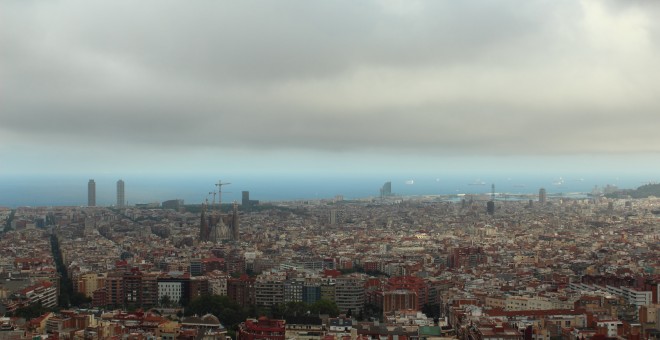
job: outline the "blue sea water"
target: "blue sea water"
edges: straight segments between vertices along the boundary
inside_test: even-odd
[[[385,182],[392,181],[392,193],[405,196],[420,195],[489,194],[493,183],[497,193],[534,194],[543,186],[549,194],[581,192],[591,192],[595,186],[616,185],[621,188],[635,188],[650,180],[633,176],[619,177],[605,175],[595,176],[580,174],[560,178],[549,175],[510,175],[502,174],[482,178],[472,174],[431,174],[317,175],[313,174],[299,175],[250,176],[232,175],[221,179],[232,184],[223,187],[222,202],[241,201],[241,191],[250,191],[250,198],[263,201],[273,201],[332,198],[341,194],[346,199],[374,197],[379,196],[379,190]],[[10,207],[25,206],[82,206],[87,204],[87,183],[90,177],[60,176],[26,176],[0,177],[0,206]],[[200,203],[207,199],[212,200],[218,178],[207,176],[159,176],[138,175],[121,177],[125,183],[125,197],[128,204],[159,202],[171,199],[183,199],[186,204]],[[116,182],[120,176],[95,176],[97,205],[102,206],[114,205],[116,201]]]

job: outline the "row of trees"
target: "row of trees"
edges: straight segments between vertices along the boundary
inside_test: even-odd
[[[70,286],[70,281],[66,275],[66,268],[60,263],[62,262],[61,255],[59,251],[59,245],[57,239],[54,235],[51,235],[51,247],[59,274],[62,276],[60,282],[62,286],[58,299],[61,307],[64,300],[68,303],[70,295],[65,287],[65,277]],[[40,316],[50,311],[54,312],[60,310],[57,308],[46,308],[40,303],[33,304],[16,309],[13,313],[13,317],[21,317],[29,320]],[[65,274],[63,277],[60,268],[63,268]],[[72,286],[70,290],[74,290]]]
[[[40,302],[16,309],[11,315],[15,317],[21,317],[29,320],[40,316],[48,312],[56,312],[63,308],[69,308],[73,306],[79,307],[83,307],[89,304],[91,300],[83,294],[75,291],[73,286],[73,282],[69,279],[66,266],[64,265],[57,237],[54,234],[50,236],[51,249],[57,270],[60,277],[60,294],[58,297],[59,307],[49,308],[44,307]],[[5,231],[11,230],[11,224],[15,211],[13,211],[6,222]]]
[[[202,296],[192,300],[186,307],[184,315],[188,316],[195,315],[202,316],[209,313],[214,315],[219,318],[220,322],[230,331],[235,331],[240,323],[247,318],[252,317],[267,316],[271,318],[290,320],[301,317],[310,316],[317,316],[320,314],[327,314],[333,317],[339,316],[339,309],[334,301],[320,300],[312,304],[308,304],[303,302],[292,302],[284,304],[279,304],[269,307],[263,307],[252,305],[248,307],[244,307],[240,305],[226,296],[212,295],[210,296]]]
[[[390,275],[384,272],[377,270],[367,270],[362,266],[358,265],[354,265],[353,268],[349,269],[339,269],[342,274],[342,275],[354,273],[365,273],[371,276],[379,277],[382,276],[386,277],[390,277]]]
[[[335,302],[327,300],[320,300],[314,303],[309,304],[302,302],[291,302],[283,304],[277,304],[270,307],[263,307],[252,305],[248,307],[244,307],[240,305],[226,296],[213,295],[209,296],[202,296],[192,300],[185,308],[184,315],[188,316],[195,315],[202,316],[209,313],[215,315],[227,329],[235,331],[238,325],[247,318],[252,317],[266,316],[276,319],[283,319],[289,322],[306,317],[316,317],[321,314],[326,314],[332,317],[338,316],[340,312]],[[382,308],[375,305],[366,304],[364,310],[357,311],[357,316],[350,311],[348,313],[360,320],[373,318],[380,319],[382,315]],[[424,305],[422,311],[428,316],[437,319],[440,314],[440,310],[439,305]]]
[[[88,297],[81,293],[75,291],[72,280],[69,278],[67,268],[64,263],[62,257],[58,239],[54,233],[50,236],[51,248],[57,271],[60,276],[60,295],[58,296],[59,306],[63,308],[69,308],[72,306],[80,307],[88,304],[92,301]]]
[[[28,320],[38,317],[46,313],[52,311],[56,311],[53,309],[49,309],[45,307],[40,303],[36,303],[25,307],[17,308],[13,313],[13,317],[19,317],[24,318]]]

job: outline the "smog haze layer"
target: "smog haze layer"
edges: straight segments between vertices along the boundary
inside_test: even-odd
[[[0,176],[6,184],[2,195],[33,190],[19,183],[53,183],[71,191],[61,203],[84,202],[84,185],[88,178],[127,179],[127,194],[140,186],[138,178],[164,179],[144,190],[140,200],[175,198],[180,184],[188,178],[239,181],[242,189],[258,190],[257,183],[281,182],[286,190],[266,189],[294,197],[355,191],[355,197],[375,193],[382,182],[424,178],[430,183],[424,193],[462,191],[466,181],[500,182],[521,177],[529,178],[529,192],[551,185],[559,177],[585,180],[584,188],[624,180],[628,187],[655,180],[660,166],[659,104],[656,93],[660,80],[656,59],[660,52],[660,5],[649,1],[575,1],[571,2],[511,1],[441,1],[231,2],[121,1],[7,1],[0,3],[0,47],[2,99],[0,111]],[[294,185],[296,180],[335,183],[336,191]],[[200,186],[198,200],[191,188],[185,196],[201,202],[207,190]],[[437,178],[441,189],[432,187]],[[342,186],[347,181],[361,184]]]

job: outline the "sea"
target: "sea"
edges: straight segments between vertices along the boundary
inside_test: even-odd
[[[245,175],[235,174],[221,178],[223,183],[221,198],[223,203],[241,200],[242,191],[249,191],[250,199],[264,202],[327,199],[341,195],[345,200],[378,197],[384,182],[392,182],[392,194],[403,196],[437,195],[460,196],[464,194],[489,194],[495,184],[495,192],[499,194],[538,194],[539,188],[545,188],[549,195],[587,194],[611,184],[620,188],[637,188],[651,180],[636,176],[598,175],[579,174],[563,176],[541,175],[501,175],[477,177],[473,174],[362,174],[354,175],[311,174]],[[160,202],[173,199],[183,199],[185,204],[198,204],[208,200],[218,199],[217,188],[218,176],[173,175],[169,176],[142,174],[122,177],[107,175],[93,177],[96,184],[96,200],[98,206],[110,206],[116,204],[116,181],[121,178],[125,183],[125,197],[127,205]],[[87,185],[90,178],[77,175],[61,175],[45,176],[33,175],[15,176],[0,176],[0,207],[43,206],[87,206]]]

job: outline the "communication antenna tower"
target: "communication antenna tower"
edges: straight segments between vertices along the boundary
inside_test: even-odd
[[[494,201],[495,199],[495,187],[494,182],[491,187],[492,188],[491,195],[491,201]]]

